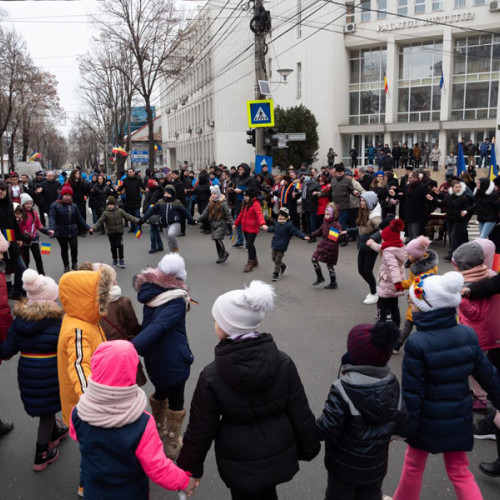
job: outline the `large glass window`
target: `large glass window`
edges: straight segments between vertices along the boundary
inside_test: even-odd
[[[441,0],[432,0],[432,11],[439,11],[443,10],[443,1]]]
[[[420,14],[425,13],[425,0],[415,0],[414,9],[414,13],[416,14]]]
[[[377,13],[377,19],[383,19],[387,18],[387,0],[378,0]]]
[[[461,9],[466,8],[467,4],[467,0],[454,0],[454,8],[457,9]]]
[[[430,41],[401,47],[399,55],[399,80],[398,103],[398,122],[422,122],[439,120],[439,116],[441,100],[441,91],[439,87],[442,71],[442,43]]]
[[[403,16],[407,16],[408,14],[408,0],[398,0],[397,9],[397,11],[398,15]]]
[[[455,40],[455,53],[453,69],[452,106],[451,119],[479,119],[496,118],[500,72],[500,37],[488,34],[471,36]]]
[[[374,49],[365,49],[351,52],[350,59],[350,124],[357,124],[380,123],[385,120],[385,103],[384,76],[386,69],[387,52],[385,48],[376,48]]]
[[[370,21],[370,17],[371,13],[370,8],[371,10],[371,0],[363,0],[361,4],[361,20],[362,22],[366,21]]]
[[[476,6],[480,5],[484,5],[486,4],[486,0],[474,0],[474,5]]]
[[[355,22],[355,10],[354,3],[352,2],[347,2],[346,5],[346,24],[353,23]]]

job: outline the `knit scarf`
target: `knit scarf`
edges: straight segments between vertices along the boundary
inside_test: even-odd
[[[387,248],[392,247],[400,248],[405,246],[402,240],[400,238],[399,240],[395,240],[385,241],[382,242],[381,249],[382,251]]]
[[[93,426],[107,428],[118,428],[134,422],[138,420],[147,407],[147,397],[143,390],[139,388],[136,384],[125,387],[107,386],[94,382],[90,377],[86,392],[82,395],[76,406],[79,417],[84,421]]]
[[[468,270],[461,271],[462,276],[463,275],[465,283],[474,283],[486,279],[490,277],[487,266],[482,264],[472,268]]]
[[[186,304],[187,309],[190,303],[190,298],[188,293],[186,290],[178,289],[173,290],[169,290],[158,295],[145,304],[150,307],[157,307],[175,299],[179,298],[183,298]]]

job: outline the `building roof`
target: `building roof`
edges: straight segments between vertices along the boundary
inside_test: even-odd
[[[131,142],[147,142],[148,140],[149,129],[147,124],[131,133]],[[162,116],[158,116],[153,120],[154,134],[154,138],[155,142],[160,142],[161,144],[162,139],[161,122],[156,123]]]

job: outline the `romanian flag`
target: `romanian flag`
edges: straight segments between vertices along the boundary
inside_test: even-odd
[[[496,160],[495,148],[495,144],[493,140],[492,140],[490,156],[490,172],[489,176],[491,181],[493,181],[498,175],[498,166]]]
[[[123,182],[123,181],[119,179],[117,182],[117,186],[119,187],[122,186]]]
[[[328,238],[329,239],[333,241],[338,241],[338,239],[340,235],[340,231],[339,231],[333,227],[330,227]]]
[[[2,232],[5,237],[7,241],[11,242],[15,241],[15,235],[14,230],[10,229],[6,229],[2,230]]]
[[[141,237],[142,233],[141,229],[137,229],[137,231],[135,233],[136,238],[139,239]]]
[[[46,255],[50,255],[51,251],[51,244],[49,243],[42,243],[41,246],[41,254]]]
[[[42,157],[41,153],[37,152],[34,152],[32,156],[30,157],[30,161],[34,161],[41,158]]]
[[[112,148],[112,153],[116,154],[120,154],[123,156],[127,156],[128,154],[122,147],[114,146],[116,147]]]
[[[386,95],[388,94],[389,90],[387,78],[386,74],[384,72],[384,91]]]

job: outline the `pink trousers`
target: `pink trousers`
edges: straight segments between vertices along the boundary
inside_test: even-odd
[[[427,459],[429,452],[414,448],[408,445],[405,456],[405,460],[399,484],[392,500],[419,500],[421,491],[423,476]],[[454,487],[456,495],[458,500],[482,500],[483,498],[475,479],[469,469],[469,461],[465,452],[443,452],[445,465],[448,476]]]

